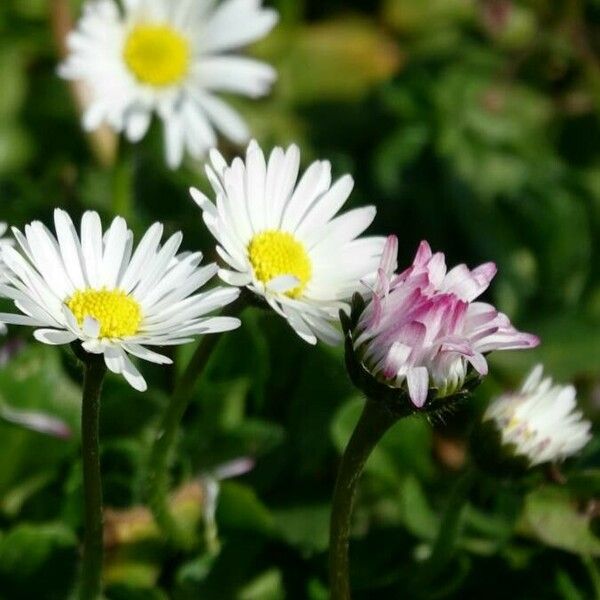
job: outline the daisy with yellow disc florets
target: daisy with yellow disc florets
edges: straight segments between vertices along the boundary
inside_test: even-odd
[[[124,0],[122,10],[115,0],[89,0],[84,6],[83,16],[67,41],[69,54],[59,72],[64,78],[86,82],[92,100],[83,117],[84,128],[92,131],[105,122],[133,142],[139,141],[147,132],[153,114],[157,114],[164,127],[167,163],[173,168],[179,166],[186,152],[194,158],[200,158],[217,143],[215,129],[235,143],[244,143],[249,137],[248,128],[240,116],[215,93],[224,92],[257,98],[267,93],[276,77],[274,69],[265,63],[235,54],[238,49],[265,36],[276,24],[278,16],[274,10],[262,7],[260,0],[227,0],[217,3],[212,0]]]
[[[170,359],[154,351],[151,347],[184,344],[199,335],[230,330],[239,326],[239,320],[231,317],[215,317],[208,314],[234,301],[239,293],[237,289],[220,287],[203,292],[197,292],[218,271],[215,264],[200,267],[201,252],[177,254],[183,236],[177,232],[161,245],[163,226],[157,223],[150,227],[134,250],[133,235],[122,218],[115,218],[109,228],[103,233],[100,217],[94,211],[83,214],[79,236],[68,213],[56,209],[54,216],[56,236],[38,221],[26,225],[24,234],[13,228],[21,252],[9,246],[1,247],[6,279],[0,286],[0,294],[13,300],[20,314],[0,314],[0,322],[37,327],[34,334],[37,340],[51,345],[64,344],[79,340],[84,352],[103,355],[108,369],[123,376],[137,390],[144,391],[147,383],[130,359],[129,355],[160,364],[172,363]]]
[[[217,250],[227,267],[219,271],[220,278],[231,285],[243,286],[266,301],[275,311],[286,319],[299,336],[313,345],[319,339],[332,345],[343,339],[337,326],[339,311],[356,291],[368,289],[361,280],[375,275],[385,241],[382,237],[358,237],[369,227],[375,216],[375,207],[371,206],[353,209],[340,216],[339,212],[346,202],[353,187],[353,178],[346,174],[332,184],[331,167],[329,161],[316,161],[310,165],[298,182],[300,151],[294,144],[286,150],[276,147],[267,159],[255,141],[248,146],[245,162],[237,157],[229,166],[217,150],[210,152],[211,165],[206,168],[217,199],[214,203],[195,188],[190,193],[202,209],[204,221],[218,243]]]

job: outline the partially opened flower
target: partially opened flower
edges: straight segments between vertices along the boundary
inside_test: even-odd
[[[582,413],[577,410],[576,391],[572,385],[555,385],[550,377],[543,378],[543,365],[537,365],[530,373],[518,392],[504,394],[492,401],[484,415],[483,420],[491,422],[500,434],[502,444],[510,449],[514,455],[526,458],[530,466],[548,462],[556,462],[561,461],[579,452],[591,438],[591,423],[583,418]]]
[[[360,280],[375,273],[383,249],[384,239],[377,237],[358,238],[371,223],[376,213],[374,206],[358,208],[336,216],[345,203],[353,187],[353,179],[347,174],[331,184],[331,164],[327,161],[315,161],[297,182],[301,154],[294,144],[286,150],[278,147],[272,151],[267,162],[261,148],[253,140],[248,147],[245,162],[237,157],[229,166],[217,151],[211,151],[211,165],[206,169],[216,196],[215,204],[197,190],[192,189],[192,196],[202,209],[205,223],[218,242],[217,251],[229,268],[219,272],[222,279],[231,285],[244,286],[266,301],[276,312],[283,316],[303,339],[314,344],[319,339],[331,344],[339,343],[342,338],[337,326],[339,309],[361,286]]]
[[[68,79],[84,81],[90,89],[91,102],[83,118],[84,127],[91,131],[104,122],[133,142],[141,140],[148,130],[153,112],[157,114],[164,126],[167,163],[173,168],[179,166],[186,152],[197,159],[217,143],[215,129],[235,143],[245,143],[249,136],[247,126],[238,114],[214,93],[225,92],[257,98],[267,93],[276,77],[274,69],[265,63],[235,54],[236,50],[265,36],[277,22],[277,12],[261,6],[261,0],[225,0],[219,3],[209,0],[124,0],[122,11],[115,0],[88,0],[77,28],[68,38],[69,55],[59,73]]]
[[[1,255],[6,267],[6,282],[0,285],[0,294],[13,300],[20,314],[0,314],[0,321],[37,328],[33,334],[39,341],[49,344],[65,344],[79,340],[86,353],[103,354],[107,368],[122,375],[136,390],[146,390],[145,380],[131,361],[129,355],[160,364],[170,364],[171,360],[148,347],[177,345],[192,341],[195,336],[230,330],[239,326],[239,319],[227,317],[213,317],[208,314],[235,300],[239,293],[237,289],[220,287],[203,292],[197,291],[218,271],[215,264],[200,267],[201,252],[177,254],[183,236],[177,232],[161,245],[163,226],[157,222],[150,227],[134,250],[133,235],[122,218],[116,217],[104,234],[98,213],[88,211],[82,216],[80,237],[67,213],[58,209],[54,213],[56,236],[37,220],[26,226],[24,236],[18,229],[12,229],[22,251],[4,246]]]
[[[512,326],[507,316],[495,309],[491,304],[473,301],[486,290],[496,271],[494,263],[486,263],[472,270],[461,264],[447,272],[444,253],[433,254],[427,242],[421,242],[412,266],[399,274],[395,274],[398,241],[392,235],[387,242],[372,298],[360,317],[353,333],[354,349],[363,366],[382,382],[392,387],[406,387],[414,405],[421,408],[430,394],[436,397],[444,397],[460,391],[466,379],[469,365],[480,375],[487,374],[487,363],[484,355],[490,351],[535,347],[540,342],[536,336],[518,331]]]

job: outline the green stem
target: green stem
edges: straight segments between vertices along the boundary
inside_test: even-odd
[[[106,369],[102,355],[87,354],[84,359],[85,369],[82,402],[82,447],[85,523],[80,595],[80,600],[95,600],[101,597],[101,583],[103,556],[103,536],[102,491],[99,446],[99,418],[101,389]]]
[[[398,417],[387,410],[383,404],[371,400],[367,400],[360,418],[355,428],[341,460],[333,496],[330,529],[329,564],[330,572],[331,600],[349,600],[351,596],[350,590],[348,548],[351,517],[357,483],[369,456],[379,441],[390,427],[397,422]]]
[[[132,217],[134,198],[135,174],[135,159],[133,151],[127,148],[121,148],[121,153],[113,168],[112,181],[112,211],[115,215],[119,215],[127,220]]]
[[[162,530],[175,545],[184,548],[190,547],[194,542],[194,533],[179,526],[169,507],[170,475],[169,471],[174,451],[179,426],[189,403],[196,382],[204,371],[219,339],[219,335],[206,335],[202,339],[184,372],[178,382],[159,424],[151,451],[148,476],[149,504],[157,523]],[[245,301],[241,298],[229,306],[227,315],[232,316],[242,311]]]
[[[449,500],[443,513],[437,537],[434,543],[431,555],[422,567],[423,577],[430,581],[442,574],[454,555],[461,529],[462,519],[467,500],[475,479],[476,473],[474,468],[467,467],[455,484],[451,492]]]

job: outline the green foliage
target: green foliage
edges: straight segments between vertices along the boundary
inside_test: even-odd
[[[434,574],[426,571],[456,481],[469,459],[466,443],[480,411],[490,397],[516,385],[529,367],[540,360],[555,378],[576,383],[583,412],[598,425],[600,377],[600,8],[598,1],[538,2],[531,0],[331,0],[272,0],[283,16],[278,29],[251,52],[275,65],[280,76],[273,94],[262,101],[235,101],[263,146],[299,142],[304,160],[331,158],[335,177],[351,171],[357,182],[348,206],[374,202],[379,210],[372,232],[398,234],[402,266],[410,260],[421,238],[446,251],[449,263],[496,261],[500,272],[487,294],[524,330],[540,333],[544,344],[533,352],[500,353],[490,358],[491,374],[473,397],[439,423],[411,417],[392,427],[372,456],[359,486],[352,532],[352,574],[356,600],[379,598],[492,598],[580,600],[599,596],[600,444],[592,441],[582,456],[560,467],[565,483],[549,483],[543,471],[514,482],[477,474],[445,548],[445,569]],[[150,391],[141,395],[110,375],[103,396],[101,427],[103,476],[111,527],[105,574],[108,600],[264,600],[327,599],[327,552],[330,497],[340,454],[363,406],[344,373],[341,351],[305,345],[278,317],[254,307],[243,312],[243,328],[222,338],[184,419],[173,470],[174,486],[197,494],[174,500],[179,519],[203,537],[201,482],[220,465],[243,456],[256,461],[255,469],[233,481],[221,482],[216,516],[220,550],[200,542],[190,552],[176,552],[163,542],[145,510],[145,471],[156,420],[194,347],[176,350],[174,368],[142,365]],[[126,150],[133,169],[134,203],[129,209],[118,195],[123,174],[97,162],[98,148],[89,147],[67,86],[55,74],[57,59],[47,0],[4,0],[0,1],[0,220],[19,226],[35,218],[48,223],[54,206],[66,207],[75,216],[92,207],[108,221],[116,207],[125,212],[137,235],[157,219],[171,232],[182,229],[186,249],[201,249],[210,260],[216,259],[213,243],[187,193],[190,184],[208,190],[202,170],[193,164],[173,174],[163,164],[161,133],[156,126],[144,142]],[[0,420],[0,600],[67,600],[75,582],[82,503],[79,455],[80,370],[67,349],[42,347],[23,329],[11,326],[1,354],[0,404],[14,409],[40,412],[63,421],[73,432],[71,439],[56,439]],[[240,150],[224,145],[228,158]]]

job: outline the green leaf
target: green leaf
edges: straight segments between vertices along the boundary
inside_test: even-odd
[[[439,525],[439,518],[433,511],[418,479],[409,475],[404,480],[399,493],[399,504],[401,508],[403,522],[407,529],[414,535],[422,539],[431,540],[435,538]]]
[[[77,561],[76,537],[72,531],[60,523],[21,524],[9,531],[0,541],[0,590],[12,599],[47,598],[65,597],[66,593],[73,582]]]
[[[199,556],[191,561],[183,564],[177,573],[177,579],[178,585],[182,587],[187,586],[196,586],[205,581],[210,574],[214,565],[215,559],[215,555],[211,553],[207,553]]]
[[[110,600],[169,600],[169,596],[162,590],[156,587],[138,587],[134,585],[120,584],[111,586],[108,590]]]
[[[306,557],[315,553],[324,552],[328,546],[330,509],[329,503],[324,505],[300,506],[272,511],[275,525],[280,535],[286,543],[301,550]]]
[[[104,570],[104,579],[109,585],[124,584],[133,588],[152,588],[157,582],[160,572],[160,565],[142,560],[128,559],[127,558],[111,561],[107,564]]]
[[[280,78],[286,85],[281,85],[280,92],[287,100],[297,104],[319,100],[357,101],[376,85],[392,76],[401,65],[401,53],[394,40],[370,19],[356,17],[339,19],[307,24],[293,31],[282,29],[261,44],[261,54],[280,63]],[[286,45],[285,61],[281,61],[282,47]],[[312,67],[306,70],[308,64]]]
[[[80,390],[65,374],[62,367],[60,350],[40,345],[32,345],[13,358],[6,367],[0,369],[0,403],[24,410],[35,410],[54,416],[66,422],[74,432],[79,432]],[[72,440],[67,441],[53,438],[12,425],[0,422],[0,437],[4,453],[12,459],[0,462],[0,497],[5,497],[12,487],[23,483],[36,475],[45,474],[57,467],[68,457],[72,456],[78,452],[77,434]]]
[[[600,539],[595,536],[590,529],[590,516],[581,511],[567,490],[555,487],[546,486],[529,493],[525,500],[524,512],[521,525],[524,532],[536,538],[547,545],[574,553],[600,557]]]
[[[283,600],[285,597],[281,572],[276,569],[270,569],[260,575],[241,590],[238,596],[238,600]]]
[[[274,522],[272,514],[268,509],[258,498],[253,490],[247,486],[233,481],[222,482],[217,511],[217,521],[223,529],[229,528],[237,530],[257,532],[270,537],[274,532]]]

